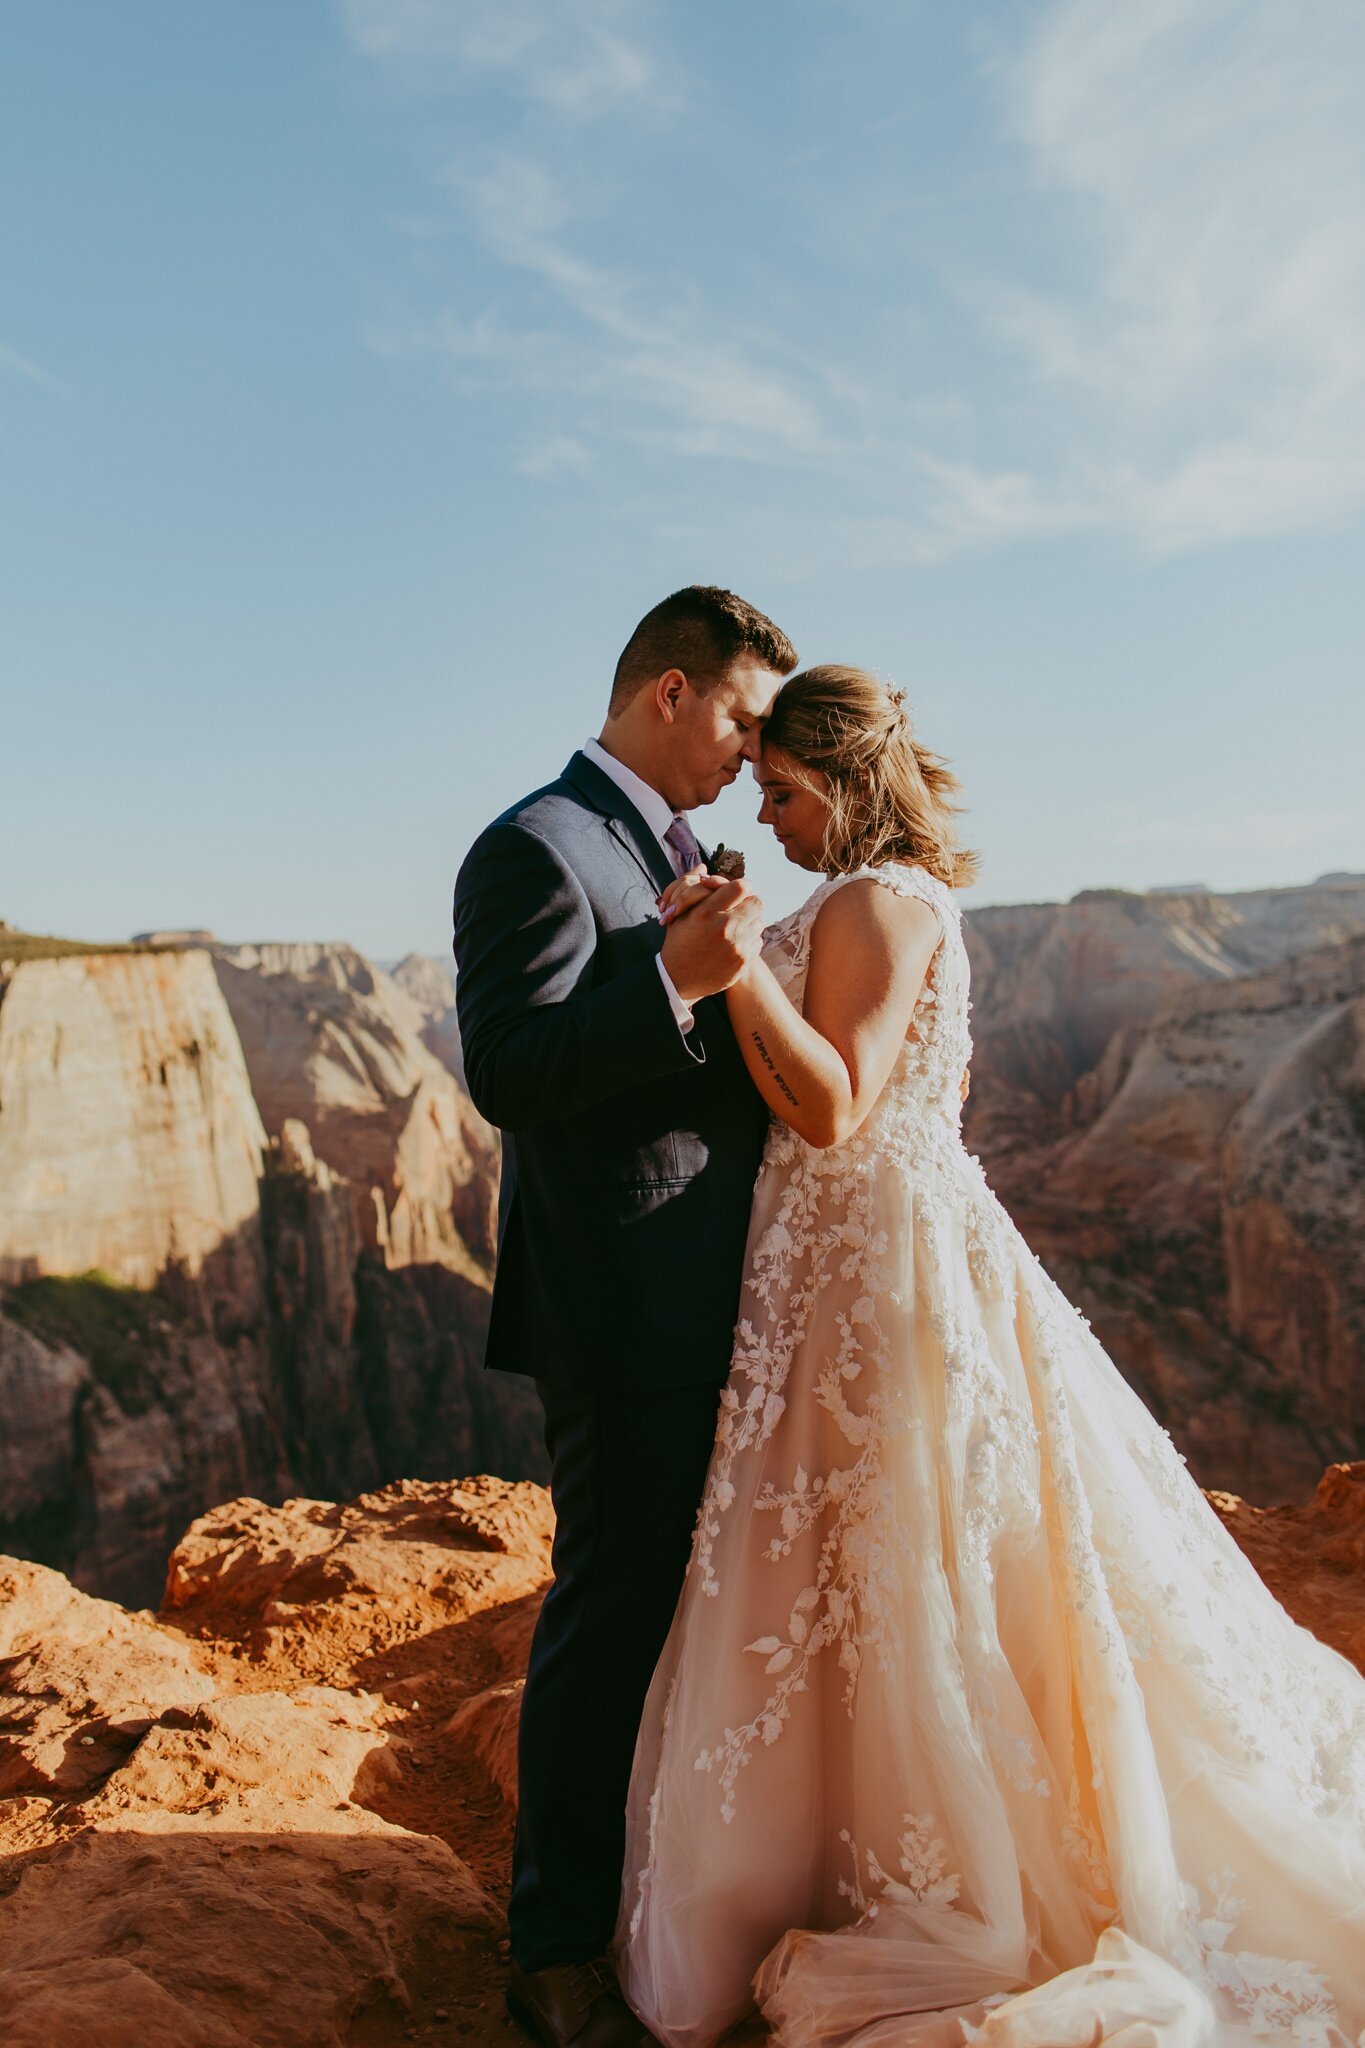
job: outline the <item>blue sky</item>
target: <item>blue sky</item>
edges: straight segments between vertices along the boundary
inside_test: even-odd
[[[745,7],[613,0],[241,0],[231,6],[34,0],[7,13],[0,59],[0,915],[31,928],[113,938],[152,924],[206,924],[228,937],[348,937],[377,955],[446,948],[451,876],[474,831],[596,729],[616,652],[643,609],[684,581],[725,581],[772,612],[807,658],[861,661],[906,686],[923,736],[957,763],[986,867],[977,902],[1196,880],[1243,888],[1365,866],[1362,514],[1365,470],[1365,14],[1354,0],[1051,0],[942,7],[902,0],[752,0]],[[762,845],[747,784],[718,805],[710,827],[742,845],[776,910],[806,886]]]

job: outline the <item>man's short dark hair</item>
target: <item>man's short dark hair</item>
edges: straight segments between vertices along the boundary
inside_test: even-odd
[[[798,659],[794,646],[769,618],[737,595],[721,587],[692,585],[677,591],[652,608],[638,624],[617,661],[609,709],[616,715],[648,684],[672,667],[683,671],[692,687],[704,696],[737,659],[748,656],[783,676],[795,669]]]

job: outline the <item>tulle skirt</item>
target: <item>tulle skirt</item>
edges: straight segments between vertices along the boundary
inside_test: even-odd
[[[739,1336],[687,1581],[642,1724],[630,1796],[620,1960],[627,1996],[668,2048],[706,2048],[757,2003],[784,2047],[1041,2048],[1248,2043],[1350,2048],[1365,2030],[1365,1679],[1289,1619],[1218,1522],[1171,1445],[1013,1228],[954,1134],[909,1153],[816,1153],[795,1140],[770,1148],[756,1194]]]

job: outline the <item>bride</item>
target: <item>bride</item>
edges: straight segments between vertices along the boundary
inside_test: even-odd
[[[969,1055],[967,960],[954,893],[973,873],[952,832],[954,778],[915,742],[900,696],[857,669],[821,667],[786,683],[764,736],[761,813],[796,864],[826,876],[801,909],[766,932],[763,956],[727,995],[736,1035],[774,1117],[755,1197],[735,1350],[684,1591],[645,1712],[632,1779],[619,1955],[626,1996],[669,2048],[706,2048],[757,2003],[784,2048],[1098,2048],[1365,2045],[1365,1680],[1287,1617],[1213,1515],[1174,1449],[1011,1225],[960,1138],[960,1083]],[[695,877],[668,892],[683,916],[708,883]]]

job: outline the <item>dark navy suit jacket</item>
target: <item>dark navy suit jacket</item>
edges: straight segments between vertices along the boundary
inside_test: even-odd
[[[619,1392],[722,1382],[728,1372],[752,1196],[768,1121],[766,1108],[746,1073],[720,996],[696,1003],[692,1033],[681,1033],[655,961],[664,939],[655,898],[674,877],[668,858],[640,814],[606,774],[580,752],[559,779],[513,806],[479,836],[461,868],[454,895],[458,1014],[469,1093],[482,1114],[505,1134],[499,1256],[490,1324],[487,1365],[584,1391]]]

